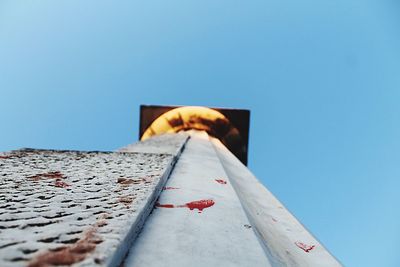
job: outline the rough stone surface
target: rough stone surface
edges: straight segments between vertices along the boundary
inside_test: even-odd
[[[181,149],[183,143],[185,143],[188,138],[188,134],[181,132],[176,134],[166,134],[153,137],[144,141],[139,142],[129,145],[118,150],[120,152],[141,152],[161,154],[166,154],[177,155]]]
[[[341,266],[339,262],[312,236],[256,178],[241,162],[216,139],[210,137],[204,132],[191,131],[186,133],[170,134],[155,137],[123,148],[116,152],[91,152],[36,150],[22,150],[0,154],[0,267],[26,266],[31,267],[46,266],[245,266]],[[190,136],[185,150],[180,154]],[[156,209],[148,217],[155,204]],[[170,175],[176,161],[176,167]]]
[[[141,144],[140,153],[59,151],[41,150],[21,150],[0,154],[0,266],[46,266],[63,265],[86,266],[118,266],[142,226],[170,172],[185,139],[180,138],[169,142],[174,144],[175,151],[166,154],[154,153],[156,149],[150,141],[147,146],[151,153],[145,153],[146,145]]]

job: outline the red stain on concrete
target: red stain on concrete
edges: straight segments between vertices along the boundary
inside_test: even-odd
[[[173,187],[163,187],[163,190],[172,190],[179,189],[181,188]]]
[[[227,182],[225,180],[221,179],[216,179],[214,180],[220,184],[227,184]]]
[[[134,197],[124,196],[121,197],[120,198],[119,196],[118,201],[123,204],[128,208],[129,208],[134,199]]]
[[[117,179],[117,183],[118,183],[124,186],[126,185],[135,184],[139,184],[144,181],[140,180],[138,180],[126,178],[121,177]]]
[[[209,199],[207,200],[202,200],[190,202],[185,204],[184,206],[189,208],[190,210],[197,209],[199,210],[199,214],[200,213],[204,210],[202,209],[208,208],[214,205],[216,203],[213,200]]]
[[[51,178],[49,179],[54,178],[64,178],[64,176],[61,172],[57,171],[53,172],[50,172],[41,174],[42,177],[47,178]]]
[[[58,179],[65,178],[65,177],[61,172],[58,171],[52,172],[43,173],[27,177],[36,181],[38,181],[42,179]]]
[[[55,187],[65,188],[71,186],[65,182],[61,181],[63,180],[57,179],[55,183]]]
[[[164,204],[160,204],[158,201],[155,206],[157,207],[166,208],[188,208],[191,210],[198,209],[199,214],[200,213],[204,210],[202,209],[208,208],[214,205],[215,203],[212,199],[208,199],[206,200],[202,200],[194,201],[187,203],[183,205]]]
[[[95,225],[89,228],[85,233],[82,238],[75,243],[68,246],[60,247],[56,249],[49,250],[34,257],[29,263],[26,267],[47,267],[63,265],[71,265],[82,261],[91,253],[95,250],[97,245],[104,241],[96,234],[98,228],[107,225],[108,223],[106,220],[108,214],[104,214],[99,216],[98,220]]]
[[[301,242],[295,242],[295,245],[304,251],[308,253],[309,252],[316,247],[314,246],[316,245],[307,245]]]
[[[167,208],[174,208],[176,207],[172,204],[160,204],[158,201],[155,205],[156,207]]]
[[[86,232],[83,238],[76,243],[70,246],[60,248],[60,250],[54,251],[48,251],[39,255],[32,260],[28,265],[28,267],[44,267],[62,265],[71,265],[79,262],[84,260],[88,254],[94,251],[96,247],[96,245],[102,241],[96,235],[96,230],[97,229],[93,228]]]

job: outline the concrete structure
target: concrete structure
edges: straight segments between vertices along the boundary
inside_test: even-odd
[[[203,130],[185,128],[184,132],[155,135],[143,141],[123,148],[116,152],[89,152],[42,150],[20,150],[0,154],[0,262],[0,266],[57,266],[61,265],[84,266],[341,266],[338,262],[283,206],[220,141]]]

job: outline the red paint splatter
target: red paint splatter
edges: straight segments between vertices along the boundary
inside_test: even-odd
[[[179,189],[181,188],[173,187],[163,187],[163,190],[172,190]]]
[[[295,245],[304,251],[308,253],[309,252],[316,247],[314,246],[316,245],[307,245],[301,242],[295,242]]]
[[[221,179],[216,179],[214,180],[220,184],[227,184],[227,182],[225,180]]]
[[[171,204],[160,204],[158,201],[155,205],[156,207],[167,208],[175,208],[175,206]]]
[[[198,213],[200,213],[204,210],[202,209],[208,208],[214,205],[215,203],[213,200],[209,199],[205,200],[202,200],[194,201],[187,203],[183,205],[164,204],[160,204],[159,202],[156,203],[156,207],[167,208],[188,208],[191,210],[198,209]]]
[[[70,185],[58,179],[57,179],[55,183],[55,187],[59,187],[64,188],[71,186]]]
[[[190,202],[185,204],[184,206],[189,208],[190,210],[197,209],[199,210],[199,213],[201,213],[203,209],[208,208],[214,205],[216,203],[213,200],[209,199],[207,200],[202,200]]]

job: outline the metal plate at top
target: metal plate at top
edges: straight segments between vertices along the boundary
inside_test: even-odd
[[[250,110],[242,109],[212,108],[209,108],[220,113],[229,121],[229,127],[235,129],[235,133],[233,136],[227,129],[226,125],[215,125],[215,131],[206,131],[211,135],[218,138],[243,164],[247,165],[248,153],[249,126],[250,116]],[[153,122],[157,120],[159,117],[168,112],[178,108],[182,108],[185,106],[169,106],[147,105],[140,105],[140,112],[139,139],[141,139],[146,130],[151,127]],[[172,122],[170,124],[176,123],[176,121]]]

